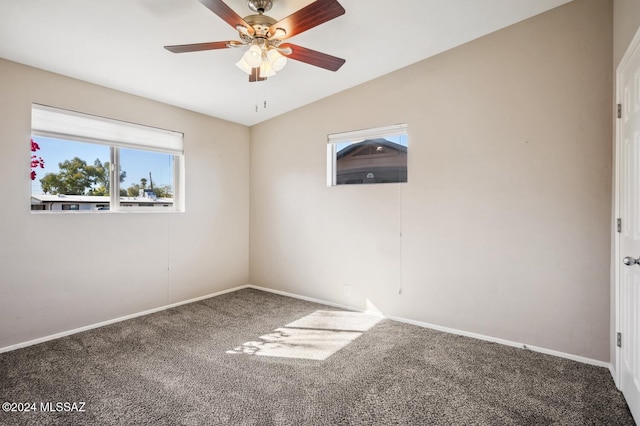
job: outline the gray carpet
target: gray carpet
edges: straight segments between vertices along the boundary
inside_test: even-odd
[[[404,425],[634,425],[627,407],[606,369],[528,351],[449,334],[388,320],[378,322],[323,360],[304,358],[316,345],[333,345],[332,334],[309,335],[292,343],[286,324],[312,324],[307,316],[318,311],[340,311],[333,308],[250,289],[246,289],[0,355],[0,402],[36,403],[36,412],[0,412],[1,425],[343,425],[352,424]],[[83,412],[64,412],[75,407],[57,402],[84,402]],[[277,355],[281,348],[301,358]],[[278,340],[259,339],[276,331]]]

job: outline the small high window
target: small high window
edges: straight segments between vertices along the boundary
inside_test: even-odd
[[[327,184],[331,186],[349,184],[398,183],[407,182],[407,157],[408,153],[407,128],[406,124],[397,125],[328,135],[328,171]]]

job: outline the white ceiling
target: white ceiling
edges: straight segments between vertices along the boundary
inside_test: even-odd
[[[239,39],[236,31],[196,0],[0,0],[0,57],[242,124],[253,125],[421,60],[570,1],[564,0],[338,0],[346,10],[346,14],[287,40],[292,43],[346,59],[345,65],[336,73],[292,60],[275,76],[262,83],[248,83],[248,76],[234,66],[243,52],[240,48],[176,54],[163,50],[164,45],[182,44]],[[278,20],[309,4],[312,0],[273,0],[274,6],[267,14]],[[252,14],[245,0],[226,0],[227,4],[242,17]]]

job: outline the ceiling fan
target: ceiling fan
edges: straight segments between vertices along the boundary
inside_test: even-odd
[[[345,62],[343,59],[289,43],[281,43],[286,39],[308,30],[344,14],[346,10],[335,0],[317,0],[280,21],[263,14],[271,10],[273,0],[248,0],[248,7],[256,13],[242,18],[221,0],[198,0],[206,7],[238,31],[240,41],[235,40],[181,45],[163,46],[172,53],[180,53],[229,48],[250,47],[236,65],[249,75],[249,82],[262,81],[284,68],[288,58],[336,72]]]

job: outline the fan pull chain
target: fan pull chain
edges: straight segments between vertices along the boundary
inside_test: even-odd
[[[263,100],[264,98],[263,108],[266,109],[267,107],[267,102],[266,97],[267,99],[266,88],[267,88],[266,81],[262,83],[264,84],[263,88]]]
[[[255,105],[255,112],[257,113],[259,112],[258,93],[257,95],[258,89],[257,85],[258,86],[259,84],[263,84],[263,100],[263,109],[267,109],[266,90],[266,83],[262,82],[263,83],[259,83],[255,82],[256,86]]]
[[[259,109],[258,102],[258,96],[259,98],[258,89],[258,82],[252,83],[255,84],[254,96],[255,104],[255,111],[257,114]]]

